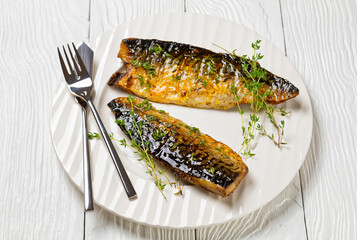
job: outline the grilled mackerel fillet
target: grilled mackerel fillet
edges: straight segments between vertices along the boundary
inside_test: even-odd
[[[151,39],[134,39],[130,38],[122,40],[118,57],[122,59],[126,68],[124,71],[120,70],[113,74],[108,83],[109,85],[118,87],[136,95],[152,101],[163,103],[170,103],[192,107],[205,108],[227,109],[236,106],[235,96],[231,91],[231,86],[235,85],[237,89],[236,93],[240,98],[240,103],[248,103],[252,102],[252,94],[246,89],[244,78],[248,79],[242,71],[242,65],[245,61],[241,57],[235,56],[225,53],[216,53],[206,49],[185,44]],[[264,84],[262,92],[268,89],[273,95],[266,96],[265,100],[269,103],[274,104],[280,103],[297,96],[300,92],[295,86],[285,79],[268,72],[266,78],[262,80]]]
[[[155,159],[182,179],[194,184],[223,197],[227,196],[235,190],[240,182],[248,172],[248,168],[244,163],[239,155],[223,143],[216,141],[209,136],[201,132],[196,128],[188,126],[183,122],[170,116],[165,112],[156,110],[148,101],[136,98],[133,102],[134,117],[137,123],[144,122],[142,126],[144,142],[149,142],[149,152]],[[121,97],[111,101],[108,105],[119,121],[119,125],[126,135],[132,131],[132,136],[138,143],[143,144],[142,140],[133,125],[133,117],[130,113],[132,106],[127,98]]]

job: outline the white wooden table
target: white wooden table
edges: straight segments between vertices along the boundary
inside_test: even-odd
[[[0,0],[0,7],[0,160],[0,239],[82,239],[85,230],[87,239],[357,239],[357,126],[353,123],[357,116],[357,3],[353,0],[312,1],[308,0],[243,0],[133,0],[97,0],[61,1],[33,0],[29,1],[11,0]],[[71,182],[58,161],[52,145],[49,127],[49,115],[52,96],[61,72],[57,57],[56,47],[69,42],[90,41],[114,26],[147,15],[172,12],[186,12],[213,15],[245,25],[271,40],[290,59],[301,75],[310,94],[314,116],[314,127],[311,145],[302,168],[291,183],[278,197],[262,208],[244,218],[213,227],[187,230],[176,230],[143,226],[116,216],[97,206],[84,220],[82,195]]]

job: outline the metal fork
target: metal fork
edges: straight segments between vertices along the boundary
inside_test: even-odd
[[[91,110],[97,123],[104,140],[114,163],[127,194],[129,199],[135,198],[137,195],[133,186],[116,151],[106,130],[95,107],[93,103],[90,95],[93,88],[93,83],[75,46],[73,42],[72,44],[75,54],[76,60],[69,45],[67,45],[73,65],[71,63],[67,54],[65,47],[63,45],[63,51],[70,71],[68,71],[59,49],[57,48],[60,61],[63,73],[68,86],[71,93],[76,96],[82,99],[87,103]]]
[[[89,146],[88,141],[87,120],[87,111],[86,109],[87,103],[78,97],[75,97],[76,102],[81,106],[82,110],[82,131],[83,137],[82,135],[83,141],[83,163],[84,185],[84,205],[85,211],[89,211],[94,210],[93,196],[92,189],[91,172],[90,165]]]
[[[84,208],[85,212],[89,211],[94,210],[93,193],[92,189],[91,170],[90,162],[89,145],[88,139],[87,122],[87,103],[79,97],[74,97],[77,103],[81,106],[82,112],[82,128],[83,150],[83,166],[84,188]],[[82,60],[84,59],[84,64],[89,75],[92,76],[93,54],[91,50],[86,44],[82,42],[80,46],[77,49]]]

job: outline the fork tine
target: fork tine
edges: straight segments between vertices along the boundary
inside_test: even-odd
[[[61,65],[62,71],[66,80],[68,78],[70,77],[70,74],[69,74],[66,66],[63,59],[61,54],[59,48],[57,47],[59,57]]]
[[[76,56],[80,67],[82,72],[87,73],[87,70],[82,60],[78,51],[73,42],[72,41],[72,45],[74,49],[75,53]]]
[[[71,65],[71,63],[69,59],[66,51],[64,46],[62,46],[63,48],[64,53],[66,58],[69,69],[71,71],[71,75],[72,74],[74,70]]]
[[[78,76],[80,74],[80,70],[79,70],[77,62],[74,57],[70,48],[70,46],[71,45],[67,44],[68,49],[73,63],[75,69],[77,73]]]

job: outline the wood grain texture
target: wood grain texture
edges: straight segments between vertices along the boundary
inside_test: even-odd
[[[259,210],[245,217],[229,223],[209,228],[198,229],[197,236],[198,239],[306,239],[305,228],[304,215],[300,190],[300,184],[299,173],[295,178],[283,192],[271,202]],[[285,51],[284,43],[283,26],[281,20],[280,8],[279,1],[239,1],[229,0],[221,1],[217,0],[211,1],[207,1],[187,0],[187,12],[207,14],[216,16],[242,24],[252,29],[268,39],[282,51]]]
[[[212,0],[208,1],[202,0],[187,0],[186,12],[191,13],[197,13],[216,16],[241,24],[257,32],[275,44],[280,50],[284,52],[284,42],[280,10],[279,1],[277,0],[270,1],[250,0],[239,1],[231,0]]]
[[[112,0],[101,1],[97,0],[91,0],[91,20],[90,37],[92,41],[101,34],[106,31],[120,24],[139,18],[155,14],[165,13],[180,12],[184,12],[184,0],[122,0],[118,1]]]
[[[357,170],[356,154],[357,128],[355,124],[357,104],[356,98],[357,88],[357,30],[356,26],[357,18],[357,1],[288,1],[282,0],[283,19],[285,28],[287,55],[300,72],[310,93],[314,115],[314,130],[311,148],[302,169],[302,178],[307,227],[309,239],[357,239],[356,227],[357,223],[357,180],[356,176]]]
[[[89,25],[86,9],[88,14],[88,1],[78,1],[74,4],[70,1],[0,1],[0,94],[2,99],[0,103],[1,114],[0,121],[1,127],[0,150],[0,191],[2,195],[0,199],[0,239],[81,239],[83,232],[83,205],[82,196],[72,184],[58,161],[51,142],[49,127],[49,113],[53,90],[61,75],[56,48],[60,45],[72,41],[78,41],[87,37]],[[64,6],[72,5],[70,9]]]
[[[303,221],[303,215],[300,188],[300,182],[297,176],[288,187],[272,201],[260,209],[249,215],[240,219],[216,226],[199,229],[197,231],[197,239],[203,240],[204,239],[287,239],[306,239],[305,228]]]
[[[176,239],[195,240],[195,229],[187,230],[173,230],[169,229],[145,226],[145,225],[135,223],[112,214],[103,209],[96,205],[95,211],[87,214],[87,220],[86,224],[87,234],[87,239],[121,239],[125,240],[130,239],[137,240],[142,239],[165,240]]]
[[[352,123],[356,117],[357,101],[355,95],[357,91],[357,53],[356,2],[352,0],[332,1],[297,1],[277,0],[271,1],[245,0],[241,1],[165,0],[106,1],[90,0],[71,1],[67,0],[57,1],[34,0],[28,1],[0,0],[0,9],[0,109],[2,113],[0,117],[0,172],[1,209],[0,220],[0,239],[81,239],[83,232],[83,197],[70,181],[58,161],[51,142],[48,119],[52,96],[61,73],[57,58],[56,47],[70,41],[92,40],[104,31],[124,22],[155,13],[183,12],[186,4],[186,11],[217,16],[243,24],[271,40],[280,50],[284,50],[284,33],[287,55],[302,75],[310,94],[314,112],[314,129],[311,147],[301,171],[308,239],[357,239],[356,227],[357,223],[357,183],[355,175],[357,171],[356,126]],[[258,211],[242,219],[212,227],[195,230],[170,230],[139,225],[115,216],[96,206],[96,210],[87,216],[87,239],[306,239],[305,234],[299,176],[293,181],[278,197]],[[281,1],[282,23],[279,3]]]

